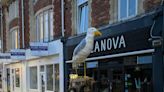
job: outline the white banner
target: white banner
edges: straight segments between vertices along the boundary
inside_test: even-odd
[[[31,55],[36,56],[47,56],[48,54],[48,43],[38,42],[31,42],[30,45]]]

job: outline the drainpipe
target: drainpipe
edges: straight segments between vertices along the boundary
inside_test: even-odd
[[[67,66],[65,58],[66,54],[66,44],[67,38],[65,37],[64,30],[65,32],[64,25],[64,0],[61,0],[61,21],[62,25],[61,23],[62,29],[61,28],[62,34],[61,42],[63,43],[63,77],[64,83],[63,81],[64,85],[64,90],[62,91],[67,92]]]
[[[24,0],[21,0],[21,3],[22,7],[21,5],[22,9],[22,47],[24,48],[25,47],[24,44]]]
[[[64,30],[65,32],[64,27],[64,0],[61,0],[61,11],[62,9],[61,14],[61,18],[62,16],[61,20],[62,24],[61,23],[62,29],[62,37],[65,37]]]

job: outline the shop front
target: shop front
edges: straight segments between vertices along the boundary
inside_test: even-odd
[[[152,70],[153,66],[152,59],[154,50],[151,45],[151,43],[149,40],[150,36],[150,32],[153,22],[152,17],[154,16],[150,15],[145,15],[145,16],[124,22],[117,24],[111,25],[107,27],[101,28],[100,29],[103,35],[100,37],[95,39],[94,44],[94,48],[92,52],[88,58],[86,60],[86,66],[87,76],[88,76],[94,79],[94,82],[91,88],[93,92],[153,92],[152,90],[153,86],[152,81]],[[76,46],[85,36],[78,36],[80,37],[71,38],[67,40],[66,47],[66,51],[67,53],[65,57],[67,61],[67,70],[68,75],[74,73],[71,64],[72,55],[73,51]],[[78,74],[79,75],[83,75],[84,73],[84,64],[80,66],[79,65]]]

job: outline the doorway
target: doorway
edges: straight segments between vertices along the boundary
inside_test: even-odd
[[[114,65],[110,64],[105,67],[101,66],[103,67],[99,67],[98,72],[99,79],[97,80],[99,81],[98,84],[99,82],[98,92],[124,92],[124,69],[122,65]]]
[[[11,84],[10,79],[10,69],[8,68],[6,69],[7,73],[7,92],[11,92],[10,87]]]

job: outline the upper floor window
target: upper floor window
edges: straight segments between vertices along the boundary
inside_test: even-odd
[[[54,36],[53,27],[53,13],[52,9],[47,10],[40,13],[36,16],[36,29],[37,41],[43,42],[47,42],[53,40],[53,34]]]
[[[82,33],[87,31],[88,27],[89,18],[87,17],[89,17],[88,10],[88,0],[77,0],[77,5],[78,11],[77,9],[78,13],[77,12],[78,16],[77,14],[78,18],[78,22],[77,20],[78,24],[78,33]]]
[[[9,21],[13,20],[13,19],[18,17],[18,9],[19,11],[18,6],[18,0],[16,0],[10,4],[9,9]]]
[[[10,35],[10,40],[11,46],[10,44],[11,48],[12,49],[18,49],[19,47],[19,32],[18,28],[11,30]]]
[[[139,0],[118,0],[118,15],[119,13],[118,19],[121,20],[127,19],[132,17],[136,15],[137,13],[137,1]]]

